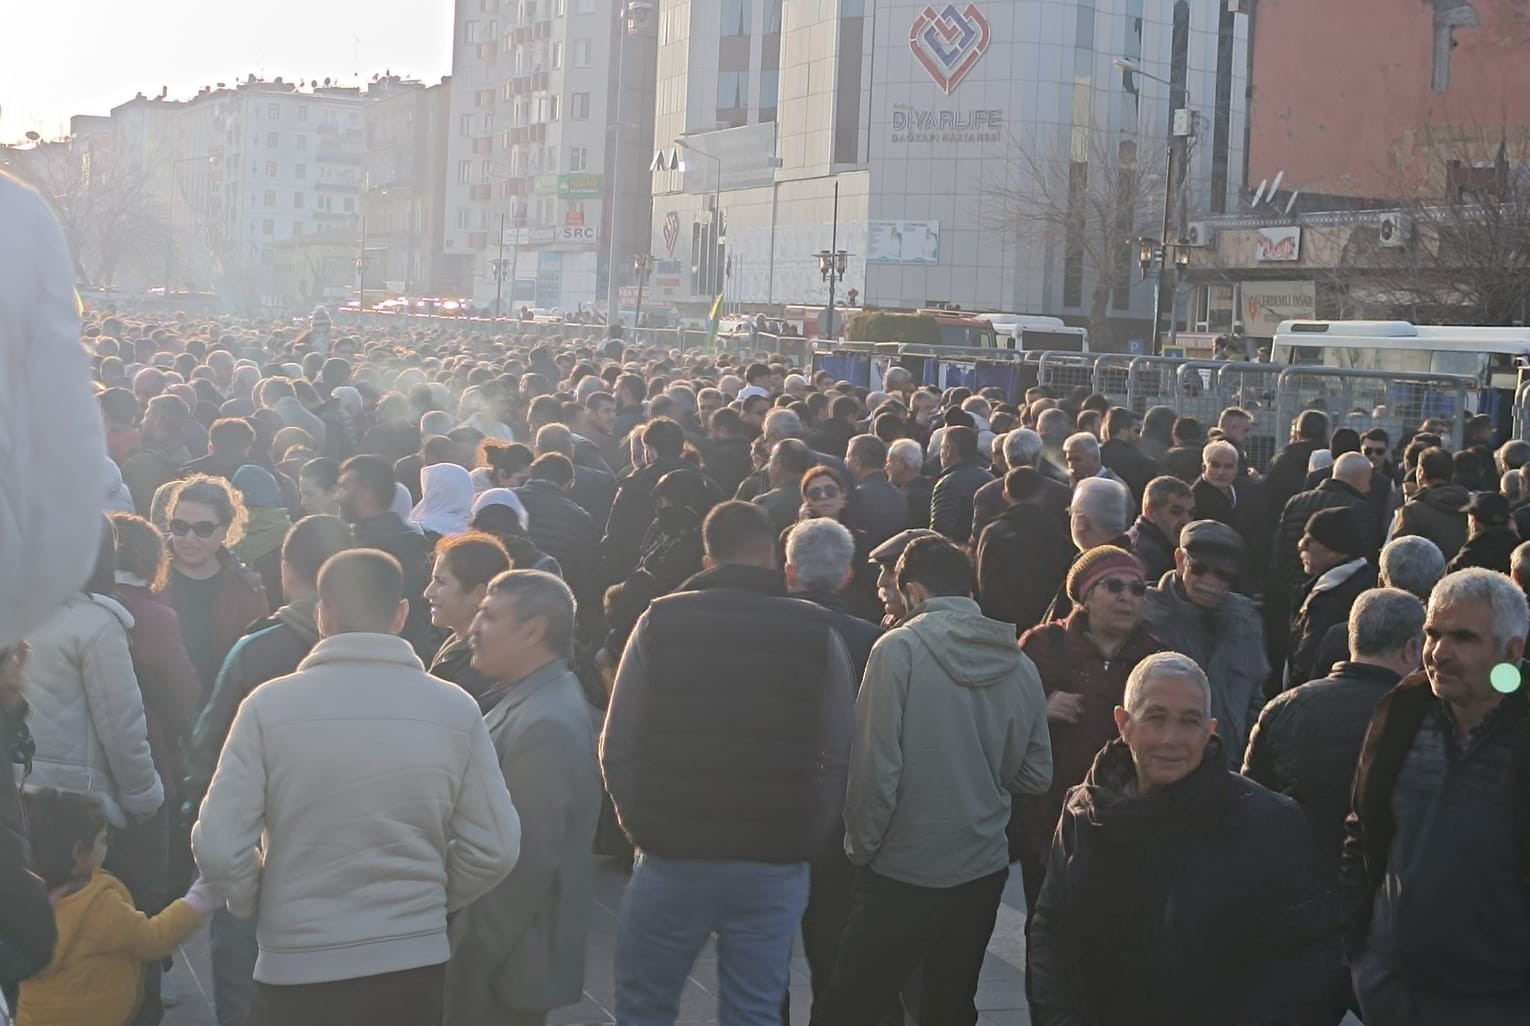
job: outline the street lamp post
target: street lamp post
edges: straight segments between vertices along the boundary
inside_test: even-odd
[[[836,322],[835,305],[836,284],[844,278],[847,270],[848,252],[837,248],[837,224],[839,193],[839,185],[836,181],[834,188],[833,222],[831,230],[831,248],[820,251],[816,254],[822,279],[828,283],[828,299],[827,314],[824,329],[830,342],[839,336]]]
[[[653,0],[628,0],[618,11],[615,119],[611,128],[613,137],[612,148],[609,214],[607,316],[608,333],[619,326],[619,296],[617,276],[617,262],[620,246],[618,211],[622,163],[623,116],[622,103],[625,92],[625,53],[627,36],[635,36],[647,23],[654,10]]]
[[[498,319],[503,316],[502,303],[503,282],[505,275],[504,243],[507,215],[502,211],[500,219],[498,250],[498,256],[493,263],[493,273],[496,284],[496,295],[494,309],[494,318]]]
[[[634,316],[634,331],[641,329],[641,314],[645,283],[657,258],[650,253],[639,253],[634,256],[634,270],[637,280],[637,292]]]
[[[1184,191],[1187,173],[1189,141],[1194,136],[1195,118],[1189,107],[1191,101],[1188,86],[1177,86],[1169,80],[1145,71],[1139,63],[1119,57],[1112,62],[1116,69],[1184,91],[1185,107],[1175,109],[1167,159],[1163,218],[1156,254],[1150,254],[1145,246],[1138,252],[1145,276],[1154,258],[1158,260],[1158,272],[1155,283],[1152,348],[1155,353],[1161,350],[1160,345],[1164,298],[1168,298],[1168,326],[1165,344],[1172,345],[1177,341],[1176,297],[1179,272],[1188,266],[1188,253],[1184,246],[1185,218]]]

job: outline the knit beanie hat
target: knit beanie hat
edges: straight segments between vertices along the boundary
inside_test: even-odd
[[[1318,511],[1309,518],[1305,527],[1305,533],[1335,553],[1351,556],[1358,556],[1361,550],[1360,525],[1353,509],[1345,507],[1333,507]]]
[[[1082,605],[1091,588],[1102,579],[1113,574],[1123,575],[1145,582],[1145,571],[1138,559],[1131,552],[1116,546],[1107,545],[1094,548],[1082,553],[1074,563],[1066,578],[1066,594],[1075,605]]]

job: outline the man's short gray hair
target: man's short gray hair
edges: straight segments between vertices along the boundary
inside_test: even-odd
[[[800,438],[805,434],[802,422],[797,413],[788,409],[778,408],[770,411],[763,420],[763,432],[768,437],[774,437],[778,439]]]
[[[1095,458],[1099,458],[1100,448],[1099,440],[1092,434],[1086,431],[1081,431],[1068,436],[1064,442],[1063,447],[1065,451],[1078,447]]]
[[[488,596],[510,599],[521,621],[543,616],[547,624],[543,645],[546,649],[566,657],[571,655],[577,605],[573,593],[565,582],[557,576],[543,571],[524,569],[504,572],[493,579],[488,586]]]
[[[1522,497],[1524,476],[1522,471],[1518,469],[1513,469],[1504,472],[1501,477],[1500,484],[1500,492],[1512,502]]]
[[[922,469],[925,457],[923,451],[917,441],[905,438],[894,441],[888,448],[888,459],[899,461],[905,466],[911,468]]]
[[[1438,546],[1427,538],[1410,535],[1394,539],[1382,549],[1379,559],[1380,583],[1385,587],[1399,589],[1410,593],[1423,602],[1428,600],[1435,586],[1445,574],[1446,560]]]
[[[1212,454],[1220,454],[1238,460],[1240,455],[1237,447],[1230,442],[1218,439],[1210,442],[1202,449],[1202,457],[1203,463],[1209,463]]]
[[[1425,610],[1422,602],[1411,593],[1395,588],[1377,588],[1362,593],[1351,608],[1348,624],[1348,642],[1351,658],[1391,656],[1410,641],[1421,637],[1425,620]]]
[[[885,387],[889,389],[897,389],[901,390],[901,386],[914,384],[912,372],[902,367],[893,367],[888,370],[884,376],[883,382]]]
[[[1430,595],[1429,608],[1433,610],[1440,605],[1464,601],[1485,601],[1491,604],[1493,615],[1493,631],[1496,644],[1502,648],[1515,639],[1524,640],[1530,632],[1530,609],[1524,592],[1505,575],[1482,568],[1470,568],[1448,574],[1439,581]]]
[[[1011,469],[1026,466],[1034,466],[1041,452],[1042,446],[1042,437],[1036,432],[1027,428],[1018,428],[1004,435],[1003,449],[1005,460]]]
[[[1072,509],[1088,518],[1094,530],[1119,534],[1125,532],[1131,520],[1131,493],[1123,484],[1107,478],[1090,478],[1079,483],[1074,490],[1071,505]]]
[[[1141,710],[1144,689],[1151,680],[1162,677],[1177,677],[1195,681],[1204,693],[1207,717],[1211,712],[1211,689],[1207,676],[1200,666],[1189,656],[1173,652],[1160,652],[1147,657],[1137,664],[1130,673],[1124,691],[1123,706],[1129,714],[1134,716]]]
[[[855,545],[851,532],[838,522],[827,518],[816,518],[801,522],[792,528],[786,541],[786,564],[793,569],[797,587],[804,591],[838,591],[844,583],[853,561]]]
[[[1071,433],[1073,425],[1067,413],[1059,409],[1051,408],[1042,412],[1037,421],[1037,431],[1047,443],[1060,446]]]
[[[421,418],[419,427],[422,436],[443,436],[449,434],[456,426],[454,419],[448,412],[436,410],[425,413]]]

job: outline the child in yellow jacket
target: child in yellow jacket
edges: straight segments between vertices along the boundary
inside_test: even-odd
[[[126,886],[101,868],[106,854],[106,819],[99,801],[88,795],[43,788],[26,796],[34,866],[49,887],[59,935],[51,964],[21,985],[16,1026],[122,1026],[131,1019],[142,999],[145,964],[170,955],[217,903],[209,887],[200,879],[186,896],[151,918],[136,909]]]

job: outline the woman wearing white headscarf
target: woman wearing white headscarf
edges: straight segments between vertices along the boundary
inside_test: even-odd
[[[431,545],[439,538],[463,533],[468,530],[474,498],[474,487],[468,471],[457,464],[440,463],[423,468],[421,476],[422,488],[422,499],[413,509],[411,519],[424,533]]]

